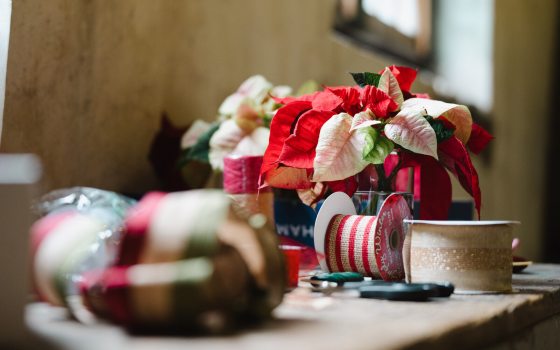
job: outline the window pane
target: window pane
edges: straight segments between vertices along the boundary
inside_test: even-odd
[[[435,83],[436,90],[444,94],[453,96],[461,103],[471,104],[486,112],[490,112],[492,107],[493,93],[493,50],[494,2],[490,0],[454,0],[454,1],[437,1],[437,13],[435,22],[434,67],[438,78]]]
[[[403,34],[409,37],[416,37],[419,32],[419,20],[420,16],[419,11],[418,0],[394,0],[390,1],[384,0],[362,0],[362,7],[365,13],[376,18],[385,24],[396,29]]]
[[[4,0],[0,0],[0,142],[1,142],[3,114],[5,93],[6,71],[7,66],[8,46],[9,36],[10,30],[11,8],[11,1]]]

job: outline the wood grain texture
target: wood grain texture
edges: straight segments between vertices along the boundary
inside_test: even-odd
[[[396,302],[368,299],[361,299],[345,294],[324,298],[299,288],[287,295],[282,305],[275,310],[275,319],[263,326],[222,337],[147,337],[130,335],[118,328],[109,325],[85,326],[66,320],[62,310],[38,304],[29,305],[27,312],[28,323],[33,331],[51,340],[63,348],[84,348],[171,349],[179,349],[187,346],[192,349],[336,349],[464,349],[479,348],[507,343],[517,335],[526,334],[540,322],[560,314],[560,265],[540,265],[530,266],[525,273],[514,275],[514,292],[510,294],[466,295],[425,302]],[[540,336],[534,343],[558,343],[560,336],[549,327],[534,334]]]

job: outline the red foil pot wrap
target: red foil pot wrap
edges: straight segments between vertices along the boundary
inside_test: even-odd
[[[260,170],[263,160],[263,156],[237,156],[235,155],[224,158],[224,168],[223,181],[224,191],[229,194],[244,194],[269,192],[271,191],[270,187],[264,188],[259,190],[259,186],[258,182],[260,174]]]
[[[248,217],[260,213],[265,215],[270,225],[274,225],[274,218],[273,207],[274,199],[272,191],[270,187],[263,188],[259,189],[258,181],[263,158],[262,156],[234,156],[225,157],[224,162],[223,184],[225,192],[229,194],[232,200],[234,211],[241,217]]]

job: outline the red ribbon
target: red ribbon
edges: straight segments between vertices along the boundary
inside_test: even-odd
[[[263,162],[263,156],[231,156],[224,159],[224,163],[223,184],[225,192],[231,194],[240,194],[255,193],[259,192],[259,178],[261,166]],[[260,192],[270,191],[270,188],[265,188],[260,190]]]

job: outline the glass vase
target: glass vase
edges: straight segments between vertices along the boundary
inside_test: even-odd
[[[413,213],[413,194],[409,192],[401,192],[379,191],[371,190],[369,191],[356,191],[352,197],[352,200],[356,209],[357,214],[359,215],[376,216],[387,197],[392,194],[398,194],[402,196],[406,201],[412,213]]]
[[[370,165],[357,175],[358,189],[351,198],[356,208],[356,212],[360,215],[376,216],[387,197],[394,193],[402,195],[405,199],[412,213],[413,209],[414,198],[413,193],[406,191],[397,191],[396,181],[399,170],[397,158],[390,160],[396,165],[389,174],[386,173],[383,165]]]

